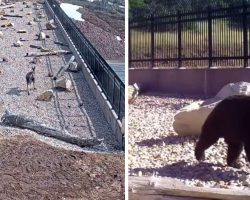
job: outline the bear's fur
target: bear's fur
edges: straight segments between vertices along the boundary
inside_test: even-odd
[[[217,142],[218,138],[223,138],[228,145],[227,160],[227,165],[235,167],[239,167],[236,161],[242,151],[244,146],[248,161],[250,161],[250,96],[240,95],[236,95],[227,98],[221,101],[213,110],[207,118],[202,128],[201,134],[195,148],[195,156],[198,161],[205,158],[204,151],[212,145]]]

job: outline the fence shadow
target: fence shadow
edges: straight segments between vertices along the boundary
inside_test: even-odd
[[[164,145],[162,144],[168,145],[181,144],[183,140],[184,141],[197,141],[195,140],[199,138],[196,136],[184,136],[172,135],[174,136],[163,137],[165,138],[153,139],[149,139],[138,142],[135,143],[139,146],[142,146],[151,147],[155,145],[160,146]],[[179,139],[182,138],[182,140]]]
[[[133,173],[137,173],[140,171],[144,174],[152,174],[156,172],[157,172],[159,176],[163,177],[167,177],[176,178],[183,180],[189,180],[194,179],[202,181],[216,181],[223,181],[238,180],[240,176],[236,174],[233,170],[227,169],[221,169],[222,165],[217,165],[217,164],[201,162],[197,164],[189,165],[187,162],[183,161],[179,161],[179,162],[159,168],[136,168],[130,171]],[[243,175],[247,175],[248,173],[242,170],[240,170],[236,173]],[[217,169],[215,168],[218,167]]]

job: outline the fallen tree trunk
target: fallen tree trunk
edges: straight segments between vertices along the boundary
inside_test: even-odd
[[[1,120],[4,125],[18,127],[18,128],[27,129],[34,131],[42,135],[43,135],[54,138],[73,144],[77,145],[81,147],[92,147],[101,144],[102,140],[104,139],[90,138],[79,138],[71,135],[65,130],[63,131],[55,128],[49,127],[42,123],[34,120],[23,115],[19,115],[11,114],[7,112],[2,116]]]
[[[26,56],[27,57],[34,57],[32,56],[36,57],[45,56],[60,55],[67,54],[72,54],[72,53],[71,51],[61,50],[58,50],[50,52],[34,53],[36,52],[31,53],[27,53]]]

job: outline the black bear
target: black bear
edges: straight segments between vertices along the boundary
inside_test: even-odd
[[[240,95],[234,95],[236,96],[231,96],[223,100],[219,103],[217,105],[209,115],[206,120],[202,127],[202,131],[198,141],[195,148],[195,156],[197,160],[205,159],[204,151],[212,145],[217,142],[218,138],[223,138],[228,145],[227,160],[227,165],[234,167],[240,167],[237,163],[237,159],[242,151],[244,146],[248,161],[250,161],[250,96]]]

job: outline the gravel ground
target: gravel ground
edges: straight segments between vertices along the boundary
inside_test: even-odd
[[[35,11],[33,6],[26,8],[21,2],[17,2],[13,14],[20,14],[25,16],[22,18],[8,18],[14,23],[14,27],[8,28],[0,28],[4,35],[0,42],[1,46],[0,51],[0,67],[1,73],[0,84],[1,96],[9,110],[15,113],[27,115],[50,126],[57,128],[66,128],[70,133],[83,138],[96,136],[99,138],[104,138],[104,146],[109,150],[113,150],[118,149],[118,145],[114,135],[101,110],[93,94],[86,81],[82,72],[76,73],[65,73],[66,77],[70,78],[73,84],[73,90],[69,92],[60,91],[56,90],[55,97],[51,102],[44,102],[36,101],[35,98],[42,92],[53,87],[55,83],[48,76],[48,72],[56,73],[69,59],[72,55],[62,56],[57,56],[43,57],[42,62],[36,65],[36,84],[37,90],[31,91],[31,95],[27,96],[25,76],[30,70],[35,65],[31,63],[33,57],[25,57],[26,53],[31,52],[38,52],[38,50],[30,48],[30,44],[41,46],[43,45],[50,49],[61,49],[61,46],[54,44],[54,40],[65,42],[61,32],[58,30],[55,31],[45,30],[45,24],[48,16],[50,20],[52,17],[48,15],[47,10],[40,6],[41,10]],[[27,25],[28,21],[32,21],[39,11],[46,15],[46,18],[41,19],[41,22],[36,22],[31,26]],[[42,29],[51,39],[46,39],[45,43],[37,40],[35,35]],[[13,44],[21,37],[30,41],[23,41],[24,46],[20,47],[14,47]],[[25,29],[28,33],[16,33],[21,29]],[[9,62],[1,62],[3,57],[7,57]],[[5,9],[5,12],[11,14],[11,9]],[[0,24],[4,24],[5,20],[0,20]],[[80,102],[82,102],[83,106],[79,106]],[[26,14],[32,12],[31,16]]]
[[[194,136],[179,136],[174,131],[172,126],[174,114],[181,108],[193,102],[202,98],[196,98],[174,95],[157,96],[149,95],[147,96],[139,96],[135,103],[129,106],[129,120],[128,124],[129,130],[129,142],[128,149],[129,153],[128,160],[130,175],[141,176],[149,176],[153,174],[164,177],[170,177],[181,181],[188,185],[202,187],[233,188],[248,190],[250,191],[250,164],[246,162],[245,151],[241,154],[240,161],[243,167],[238,169],[226,166],[226,159],[227,147],[222,138],[206,151],[206,161],[198,163],[194,156],[194,147],[198,138]]]

